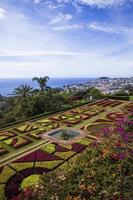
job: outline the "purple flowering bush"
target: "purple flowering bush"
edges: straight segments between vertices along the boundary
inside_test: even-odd
[[[130,115],[124,118],[123,118],[118,122],[116,122],[115,126],[110,128],[103,129],[103,131],[100,135],[100,141],[103,145],[104,143],[104,149],[102,157],[103,156],[105,156],[107,154],[111,156],[113,160],[122,160],[127,157],[128,157],[132,158],[133,144],[133,118],[131,113]]]

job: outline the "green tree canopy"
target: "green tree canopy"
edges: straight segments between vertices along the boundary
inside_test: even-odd
[[[14,89],[13,94],[15,96],[21,97],[24,98],[32,94],[33,88],[29,85],[25,84],[21,84],[21,85]]]
[[[38,78],[40,77],[34,77],[32,80],[37,82],[39,86],[42,93],[43,93],[46,88],[48,80],[49,80],[49,77],[47,76],[42,77]]]

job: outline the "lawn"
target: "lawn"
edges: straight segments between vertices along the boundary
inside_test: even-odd
[[[133,101],[133,96],[130,96],[130,100]]]

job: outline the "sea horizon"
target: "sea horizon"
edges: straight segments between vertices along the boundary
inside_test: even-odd
[[[12,94],[13,90],[21,84],[26,84],[30,85],[34,88],[38,88],[38,86],[37,82],[33,81],[32,82],[32,78],[0,78],[0,94],[3,96],[10,96],[8,95]],[[77,78],[73,77],[75,78],[60,77],[56,78],[52,77],[53,78],[50,78],[47,84],[47,86],[53,87],[53,88],[66,86],[67,85],[77,84],[84,83],[88,82],[88,81],[96,79],[98,77],[79,77]]]

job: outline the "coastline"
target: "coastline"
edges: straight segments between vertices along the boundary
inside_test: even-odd
[[[21,84],[28,84],[32,86],[32,87],[36,89],[37,87],[38,89],[38,87],[37,83],[32,81],[32,78],[11,78],[13,79],[9,78],[10,79],[6,78],[2,78],[1,80],[0,78],[0,94],[4,96],[9,96],[9,94],[11,94],[13,90]],[[65,86],[71,86],[76,84],[76,85],[88,82],[88,81],[96,79],[97,78],[81,78],[83,77],[79,78],[63,78],[59,77],[61,78],[50,78],[47,85],[54,88],[59,87],[63,88]]]

